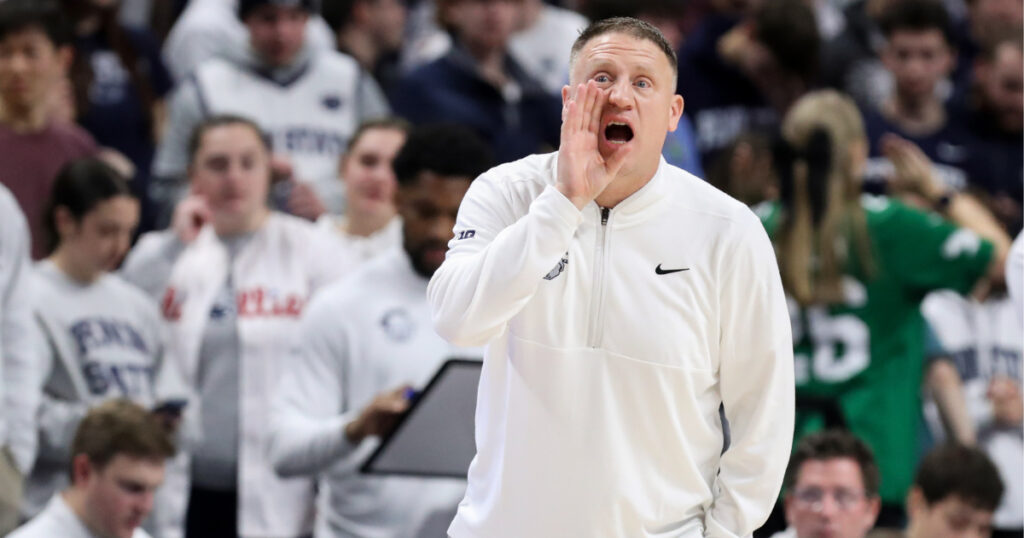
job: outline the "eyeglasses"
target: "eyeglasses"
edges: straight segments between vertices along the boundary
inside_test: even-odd
[[[840,510],[847,510],[851,509],[861,501],[867,498],[868,494],[864,491],[850,490],[841,488],[833,490],[827,491],[817,487],[807,487],[794,490],[793,497],[798,504],[813,511],[821,511],[824,506],[824,502],[826,495],[831,495],[835,503]]]

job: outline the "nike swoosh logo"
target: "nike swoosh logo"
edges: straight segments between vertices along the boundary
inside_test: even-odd
[[[661,275],[669,274],[677,272],[686,271],[690,268],[670,269],[662,269],[661,264],[659,264],[655,270],[656,274]]]

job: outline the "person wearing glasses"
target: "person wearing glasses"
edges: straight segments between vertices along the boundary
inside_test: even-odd
[[[874,525],[880,510],[881,503],[878,493],[880,478],[873,454],[867,444],[849,432],[836,430],[827,430],[804,437],[795,448],[784,479],[784,508],[788,528],[772,538],[863,538]]]

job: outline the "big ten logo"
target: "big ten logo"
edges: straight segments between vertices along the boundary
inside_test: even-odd
[[[237,311],[239,317],[300,317],[306,300],[304,296],[294,293],[283,293],[273,289],[261,287],[258,287],[246,290],[239,290],[236,296],[237,300]]]
[[[161,312],[164,318],[170,321],[178,321],[181,316],[182,303],[184,302],[184,294],[172,287],[168,287],[161,301],[160,306]]]

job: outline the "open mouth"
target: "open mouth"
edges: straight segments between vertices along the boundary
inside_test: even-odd
[[[615,122],[611,122],[605,127],[604,132],[605,139],[614,144],[625,144],[632,140],[633,136],[633,130],[628,124],[621,122]]]

